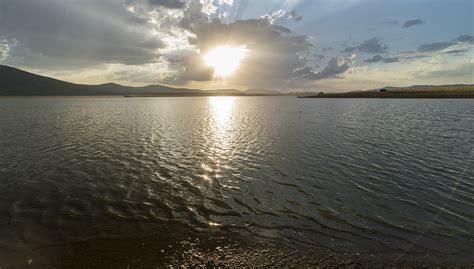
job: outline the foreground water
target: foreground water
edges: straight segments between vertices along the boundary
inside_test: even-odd
[[[377,253],[399,252],[456,254],[474,252],[474,103],[470,100],[433,100],[299,99],[291,97],[185,97],[179,98],[76,98],[54,99],[2,99],[0,105],[0,249],[16,251],[100,238],[132,239],[153,236],[158,238],[177,223],[189,228],[190,234],[215,230],[226,231],[227,235],[242,238],[279,241],[304,248],[315,246],[332,250]]]

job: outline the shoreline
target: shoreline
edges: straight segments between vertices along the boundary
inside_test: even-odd
[[[157,95],[135,96],[109,95],[90,95],[68,96],[0,96],[0,100],[17,99],[75,99],[98,98],[149,98],[172,97],[184,98],[185,97],[294,97],[302,99],[474,99],[474,94],[464,95],[451,95],[447,96],[427,95],[361,95],[331,94],[327,94],[323,96],[311,95],[304,95],[300,96],[291,94],[287,95],[230,95],[226,94],[214,95],[175,95],[172,94],[168,95]]]
[[[315,268],[446,268],[471,268],[474,264],[474,252],[451,253],[431,252],[415,252],[408,250],[402,250],[391,252],[381,252],[359,249],[347,251],[339,251],[315,245],[304,245],[278,239],[264,238],[248,235],[238,235],[228,230],[215,229],[197,230],[185,225],[176,223],[157,227],[157,234],[139,238],[91,238],[74,241],[66,240],[60,243],[42,246],[31,245],[27,247],[19,249],[0,248],[0,268],[7,268],[94,268],[165,268],[169,267],[204,268],[280,267]]]
[[[314,95],[298,96],[298,98],[327,98],[325,99],[334,98],[367,98],[390,99],[474,99],[474,93],[461,93],[457,94],[439,93],[402,93],[398,92],[390,93],[380,93],[377,92],[373,93],[339,93],[318,95]]]
[[[315,94],[300,95],[299,98],[369,98],[406,99],[410,98],[417,99],[474,99],[474,86],[447,86],[445,87],[410,88],[384,89],[365,91],[358,91],[339,93],[326,93],[322,92]]]
[[[39,96],[35,95],[29,96],[0,96],[0,99],[47,99],[70,98],[135,98],[158,97],[217,97],[221,96],[238,97],[285,97],[296,96],[296,94],[267,95],[259,94],[244,94],[246,95],[238,94],[147,94],[143,95],[57,95]]]
[[[0,263],[7,268],[29,265],[30,268],[154,268],[175,267],[198,268],[247,267],[303,267],[336,268],[359,268],[363,267],[380,268],[472,268],[474,261],[473,255],[468,253],[459,255],[427,253],[410,254],[402,253],[383,253],[339,252],[315,247],[311,248],[295,247],[290,246],[286,243],[264,242],[249,243],[221,236],[210,236],[212,237],[177,238],[171,242],[157,238],[131,239],[95,239],[82,242],[69,243],[59,246],[36,248],[26,255],[19,255],[16,251],[7,254],[10,259],[14,257],[15,261],[9,264]]]

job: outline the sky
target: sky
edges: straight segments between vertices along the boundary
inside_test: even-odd
[[[474,50],[474,1],[470,0],[100,0],[0,0],[0,63],[43,75],[77,83],[98,84],[110,82],[135,86],[154,84],[203,89],[274,89],[282,91],[316,91],[335,92],[372,89],[387,86],[404,86],[426,84],[473,84]],[[220,76],[215,67],[206,62],[206,54],[223,47],[237,48],[243,53],[231,75]]]

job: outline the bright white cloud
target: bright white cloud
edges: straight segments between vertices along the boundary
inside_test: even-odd
[[[7,40],[4,40],[0,41],[0,62],[7,58],[10,50],[9,44],[8,44]]]
[[[286,13],[287,12],[281,9],[280,10],[274,11],[274,12],[270,14],[266,14],[260,17],[260,18],[264,19],[270,23],[270,24],[274,24],[275,22],[276,21],[280,19],[285,17]]]

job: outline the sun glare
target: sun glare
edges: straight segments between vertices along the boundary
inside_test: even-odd
[[[227,77],[234,73],[239,66],[241,61],[244,57],[247,51],[244,46],[240,47],[223,46],[212,49],[204,56],[205,63],[210,67],[214,69],[214,77]]]

